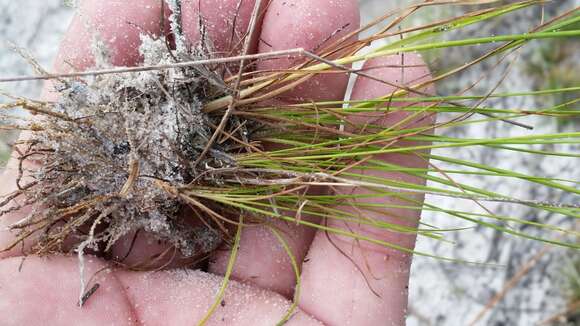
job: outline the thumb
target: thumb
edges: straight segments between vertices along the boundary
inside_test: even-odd
[[[405,318],[411,255],[397,250],[347,237],[318,231],[303,268],[303,294],[300,301],[301,307],[327,324],[382,325],[403,325]],[[357,195],[355,204],[338,208],[350,216],[368,221],[379,221],[413,228],[417,225],[420,215],[420,209],[392,208],[419,205],[424,200],[422,195],[401,194],[413,202],[395,196],[381,195],[374,190],[359,188],[339,188],[338,193],[346,196]],[[406,55],[403,63],[400,56],[393,56],[368,62],[365,67],[366,72],[374,77],[397,85],[418,83],[430,75],[419,56]],[[329,218],[327,226],[413,250],[416,234],[388,231],[372,225],[365,225]],[[391,127],[409,117],[410,113],[391,107],[388,111],[366,113],[348,118],[357,126],[372,125],[382,127]],[[353,91],[353,100],[372,99],[386,95],[397,90],[378,81],[360,76]],[[418,184],[424,183],[424,179],[404,173],[379,171],[362,168],[347,171],[358,175]],[[411,154],[388,153],[374,156],[374,159],[402,167],[426,168],[427,162]],[[409,123],[415,126],[433,124],[433,117],[420,117],[404,124],[401,128],[409,128]],[[410,142],[398,141],[396,146],[414,146]],[[401,69],[401,65],[410,67]]]

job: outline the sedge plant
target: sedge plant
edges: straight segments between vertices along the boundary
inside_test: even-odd
[[[447,218],[528,239],[575,250],[580,247],[576,242],[566,240],[578,235],[577,231],[488,209],[488,203],[507,205],[514,212],[523,207],[572,219],[580,217],[578,180],[529,174],[454,157],[451,151],[482,146],[514,155],[556,157],[563,160],[579,160],[580,132],[571,130],[550,134],[534,133],[534,121],[570,121],[578,118],[578,86],[500,93],[493,88],[480,95],[470,91],[482,80],[468,81],[458,94],[441,96],[434,92],[437,83],[444,83],[485,60],[518,60],[518,51],[530,42],[562,41],[580,36],[578,10],[570,11],[519,34],[460,37],[458,31],[491,22],[543,2],[531,0],[503,5],[496,2],[455,17],[397,29],[412,17],[435,6],[456,6],[463,2],[428,1],[388,13],[367,26],[313,50],[298,49],[254,55],[247,53],[261,9],[257,4],[239,56],[214,58],[207,43],[194,48],[184,45],[176,2],[172,0],[171,39],[144,35],[141,53],[145,59],[143,66],[111,69],[106,48],[96,39],[94,44],[97,66],[93,71],[52,74],[38,67],[38,77],[0,78],[1,83],[39,79],[52,80],[61,97],[53,103],[3,95],[11,100],[1,106],[5,119],[4,128],[24,130],[29,135],[16,143],[20,164],[17,190],[2,199],[3,215],[27,207],[33,207],[24,219],[10,226],[19,235],[5,250],[14,249],[33,236],[37,244],[26,254],[45,255],[65,251],[78,253],[82,273],[85,254],[106,252],[121,238],[137,230],[145,230],[170,243],[169,249],[151,260],[125,268],[144,269],[164,267],[179,261],[181,265],[194,266],[223,244],[232,248],[225,276],[215,302],[201,323],[205,323],[221,302],[235,263],[242,229],[266,225],[287,252],[298,281],[301,268],[283,234],[271,221],[284,221],[393,250],[443,260],[452,260],[358,232],[360,228],[379,233],[407,234],[445,242],[450,232],[471,232],[461,227],[446,229],[392,215],[399,211],[429,211]],[[281,104],[275,98],[321,75],[340,74],[375,79],[367,70],[352,68],[357,64],[385,57],[393,58],[393,66],[403,66],[406,54],[457,51],[465,47],[485,47],[483,54],[460,65],[433,72],[431,76],[398,84],[380,80],[390,91],[379,98],[355,98],[339,101],[297,101]],[[512,179],[546,188],[574,199],[522,198],[454,180],[458,177]],[[514,125],[521,131],[517,136],[466,138],[446,136],[445,131],[490,122]],[[504,107],[490,105],[492,99],[515,97],[540,97],[553,95],[566,100],[548,107]],[[289,57],[295,64],[286,70],[253,70],[256,62]],[[461,210],[446,208],[442,199],[465,200],[479,209]],[[5,113],[17,107],[33,113],[33,118],[21,118]],[[87,299],[86,279],[81,273],[80,304]],[[519,230],[518,224],[541,230],[542,236]],[[370,36],[358,39],[358,34],[378,26],[383,26]],[[389,173],[405,174],[403,179],[385,178]],[[377,159],[381,154],[399,158],[392,161]],[[336,228],[336,223],[346,223],[357,228]],[[373,200],[387,197],[393,199],[376,205]],[[296,301],[283,321],[291,317]],[[21,198],[22,207],[10,204]],[[66,246],[71,237],[77,245]],[[395,122],[385,127],[383,119]],[[370,46],[384,40],[386,45]],[[299,298],[299,282],[294,297]],[[424,195],[436,200],[423,201]],[[409,160],[423,164],[404,164]],[[123,265],[122,257],[115,262]]]

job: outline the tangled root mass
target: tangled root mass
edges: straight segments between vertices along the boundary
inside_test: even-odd
[[[196,177],[211,169],[235,167],[236,163],[232,155],[239,146],[226,139],[210,143],[214,127],[219,124],[222,116],[203,113],[203,103],[226,92],[220,77],[206,66],[96,76],[80,80],[58,82],[59,99],[52,109],[56,113],[34,122],[41,131],[33,133],[23,157],[34,158],[39,164],[30,177],[35,186],[27,190],[27,202],[33,206],[32,214],[13,227],[25,235],[32,226],[44,225],[47,229],[41,236],[33,253],[48,253],[61,250],[65,239],[72,236],[82,243],[81,247],[107,251],[122,237],[138,230],[144,230],[169,243],[186,257],[196,257],[214,250],[227,235],[207,223],[196,223],[192,214],[184,214],[184,206],[180,198],[160,187],[160,183],[183,185],[195,182]],[[169,51],[164,40],[144,37],[140,51],[146,65],[157,65],[199,59],[192,51]],[[98,47],[97,64],[102,68],[107,66],[106,53],[102,47]],[[231,118],[227,123],[247,132],[236,118]]]

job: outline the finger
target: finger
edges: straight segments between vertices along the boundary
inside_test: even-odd
[[[281,294],[287,297],[291,297],[296,284],[295,272],[289,255],[271,229],[265,226],[251,226],[243,230],[236,262],[232,275],[233,279],[243,281]],[[269,220],[271,227],[276,229],[283,237],[291,251],[292,256],[299,262],[305,255],[315,233],[309,229],[287,223],[274,220]],[[210,271],[220,275],[224,275],[231,252],[229,248],[216,252],[210,264]]]
[[[82,2],[62,42],[54,64],[56,72],[63,72],[87,69],[95,63],[91,46],[96,35],[107,45],[112,63],[116,65],[133,65],[138,63],[139,55],[140,33],[149,33],[157,36],[161,31],[161,6],[158,0],[138,0],[129,2],[108,0],[87,0]],[[13,243],[16,238],[14,233],[8,230],[9,226],[25,217],[31,209],[25,208],[19,211],[0,217],[0,250]],[[18,175],[18,158],[14,152],[7,168],[3,173],[0,194],[5,195],[9,194],[16,189],[16,179]],[[29,251],[30,246],[34,243],[34,237],[11,250],[6,252],[0,252],[0,258],[9,256],[20,255]],[[49,87],[47,82],[43,96],[44,100],[54,100],[58,94]],[[12,206],[22,203],[23,199],[12,201]]]
[[[376,325],[381,324],[403,325],[406,312],[409,271],[411,256],[402,252],[352,239],[319,232],[316,236],[308,254],[308,262],[304,264],[302,281],[303,289],[300,306],[327,324]],[[417,55],[405,55],[403,61],[401,56],[395,56],[366,63],[366,69],[383,66],[409,65],[415,68],[382,68],[367,71],[371,76],[399,84],[414,85],[428,77],[428,68],[415,66],[424,64]],[[384,231],[371,227],[329,219],[329,226],[412,249],[415,241],[415,235]],[[390,209],[384,213],[369,210],[363,212],[352,207],[340,207],[345,211],[354,215],[364,214],[365,219],[380,220],[399,225],[416,226],[420,215],[417,210],[403,209]],[[359,77],[353,92],[353,100],[374,98],[388,94],[395,89],[375,80]],[[393,108],[389,114],[379,113],[373,117],[367,116],[354,118],[360,126],[365,121],[371,121],[386,127],[392,126],[406,117],[408,113]],[[426,168],[426,162],[412,155],[383,154],[374,158],[405,167]],[[419,184],[425,183],[422,179],[402,173],[353,170],[352,172],[383,178]],[[374,198],[360,199],[360,203],[408,205],[409,202],[391,197]],[[414,120],[415,126],[433,124],[432,116],[423,116]],[[367,194],[371,192],[363,189],[355,189],[352,194]],[[422,196],[413,196],[418,202],[422,202]],[[401,141],[397,146],[406,146]],[[345,190],[338,193],[352,193]]]
[[[80,289],[78,260],[74,257],[57,256],[48,258],[30,256],[22,263],[22,258],[11,258],[0,261],[0,313],[4,326],[32,325],[196,325],[205,315],[213,301],[222,281],[221,277],[197,271],[183,271],[139,273],[114,271],[97,258],[86,257],[84,269],[87,291],[99,285],[90,296],[85,295],[83,308],[78,307]],[[206,325],[273,325],[280,321],[292,304],[279,295],[238,283],[231,282],[223,301]],[[290,320],[288,325],[321,325],[314,319],[297,309]]]
[[[181,21],[186,41],[192,46],[199,46],[199,42],[204,42],[201,46],[207,46],[206,42],[211,43],[212,50],[224,55],[233,55],[240,51],[250,20],[255,4],[254,0],[247,1],[231,0],[184,0],[181,4]],[[190,265],[197,257],[185,257],[167,242],[145,232],[131,232],[130,234],[120,239],[112,249],[112,258],[127,266],[139,266],[148,269],[154,269],[160,267],[172,267]],[[200,25],[205,32],[203,39],[200,30]],[[260,33],[260,23],[256,28],[256,33]]]
[[[322,0],[318,1],[302,0],[289,1],[275,0],[270,3],[265,16],[259,46],[260,53],[300,47],[314,49],[324,43],[331,35],[335,36],[329,42],[349,32],[357,29],[359,25],[359,15],[358,2],[353,0]],[[269,228],[258,226],[244,229],[237,261],[233,274],[235,279],[242,280],[279,293],[289,296],[293,293],[296,282],[295,274],[288,254],[278,239]],[[303,96],[313,100],[328,99],[339,100],[343,98],[347,83],[347,75],[334,75],[330,77],[318,78],[293,93],[303,92]],[[310,228],[300,227],[277,220],[270,220],[271,225],[279,230],[290,247],[292,254],[298,262],[302,261],[313,238],[314,230]],[[229,257],[229,250],[216,253],[215,262],[210,265],[210,270],[220,274],[224,273]],[[283,69],[293,65],[289,60],[280,60],[259,63],[259,69]],[[314,90],[308,92],[308,87]]]
[[[175,270],[155,273],[118,272],[118,277],[124,285],[129,299],[133,304],[141,325],[197,325],[205,316],[214,302],[223,278],[219,276],[191,270]],[[268,291],[232,281],[229,284],[224,297],[217,309],[205,325],[262,325],[266,326],[275,325],[280,322],[290,307],[290,302],[281,296]],[[288,323],[290,325],[321,325],[316,320],[297,309]]]
[[[153,0],[118,1],[112,0],[86,0],[81,3],[63,40],[55,64],[57,71],[62,72],[74,70],[82,70],[95,65],[95,59],[93,53],[95,39],[103,42],[107,47],[112,65],[118,66],[132,66],[138,64],[141,58],[139,51],[139,47],[141,43],[140,34],[155,36],[160,35],[162,27],[160,25],[162,21],[161,1]]]
[[[134,314],[133,309],[124,293],[121,283],[109,272],[100,272],[88,286],[90,288],[98,283],[100,286],[86,302],[82,309],[78,306],[80,286],[78,268],[78,261],[74,258],[59,257],[41,258],[30,256],[23,263],[22,258],[11,258],[0,261],[0,316],[2,316],[2,325],[10,326],[25,325],[135,325],[137,321]],[[85,274],[88,278],[106,266],[100,261],[87,257],[85,265]]]
[[[335,41],[358,29],[360,25],[360,17],[358,1],[352,0],[320,0],[316,1],[308,0],[272,0],[264,20],[264,27],[259,42],[259,52],[264,53],[274,51],[301,48],[311,51],[318,52]],[[344,96],[348,81],[349,75],[346,73],[315,77],[282,96],[287,101],[299,101],[342,100]],[[257,66],[261,70],[268,70],[285,69],[295,65],[297,61],[287,58],[282,58],[262,62]]]
[[[135,230],[120,238],[111,249],[111,253],[110,258],[114,261],[127,268],[135,270],[154,270],[160,268],[167,268],[182,267],[188,265],[180,251],[167,241],[160,239],[151,233],[141,230]]]
[[[201,47],[208,47],[213,54],[224,56],[231,56],[241,53],[248,28],[256,2],[255,0],[247,0],[243,1],[235,0],[182,0],[182,24],[184,34],[189,44],[195,46],[202,42]],[[252,45],[249,49],[251,53],[255,52],[256,40],[253,40]],[[261,23],[256,26],[255,34],[260,35]],[[265,8],[267,1],[262,1],[262,7]]]

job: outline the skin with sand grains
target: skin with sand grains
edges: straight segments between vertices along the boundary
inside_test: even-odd
[[[215,299],[229,255],[227,250],[217,252],[211,262],[207,272],[190,270],[170,270],[158,272],[137,272],[106,268],[107,262],[97,258],[85,257],[85,275],[92,275],[99,271],[90,284],[97,284],[81,309],[77,305],[79,288],[77,258],[67,256],[19,258],[20,248],[0,254],[0,313],[2,325],[193,325],[202,319]],[[299,309],[287,323],[292,325],[403,325],[406,313],[409,272],[411,257],[389,249],[355,243],[350,239],[337,237],[331,242],[326,233],[280,223],[278,226],[298,261],[303,261]],[[224,300],[208,321],[207,325],[274,325],[281,320],[290,306],[296,280],[288,256],[276,238],[264,228],[254,227],[243,230],[237,261]],[[158,0],[115,1],[111,0],[84,0],[63,42],[54,69],[63,73],[72,69],[88,69],[94,65],[91,48],[91,41],[95,28],[111,50],[111,61],[117,66],[134,66],[140,64],[139,46],[141,32],[159,36],[162,31],[163,8]],[[259,36],[250,51],[260,53],[295,48],[314,49],[330,37],[339,38],[357,29],[359,25],[358,1],[354,0],[274,0],[263,8],[264,14],[257,32]],[[200,39],[199,20],[200,14],[217,51],[231,56],[232,44],[240,43],[230,35],[243,35],[247,29],[255,2],[232,0],[182,0],[183,31],[189,43],[194,44]],[[290,100],[299,94],[303,100],[341,100],[346,90],[348,78],[345,74],[313,78],[299,89],[284,95],[280,100]],[[413,67],[403,70],[399,68],[378,68],[369,70],[370,75],[399,84],[427,77],[428,71],[419,65],[420,58],[407,55],[404,62]],[[129,244],[133,247],[128,261],[137,261],[147,253],[164,250],[147,239],[147,234],[139,234],[132,243],[119,242],[113,252],[125,253]],[[355,85],[353,98],[369,98],[383,95],[393,91],[380,82],[366,78],[360,78]],[[12,242],[14,235],[5,230],[7,226],[21,219],[23,211],[2,217],[0,221],[0,249]],[[2,195],[14,191],[18,170],[13,160],[1,178]],[[414,245],[414,236],[386,233],[372,235],[411,249]],[[287,60],[279,59],[260,63],[258,69],[284,69],[290,64]],[[412,167],[425,166],[425,161],[401,161],[400,157],[384,155],[381,159]],[[366,63],[366,67],[392,66],[397,56]],[[392,215],[418,220],[419,212],[399,210]],[[405,175],[393,173],[385,176],[409,182],[420,182]],[[334,227],[352,230],[354,226],[339,224]],[[391,119],[379,122],[387,126],[397,122]],[[47,91],[44,96],[48,100],[55,95]],[[356,232],[374,232],[358,227]]]

